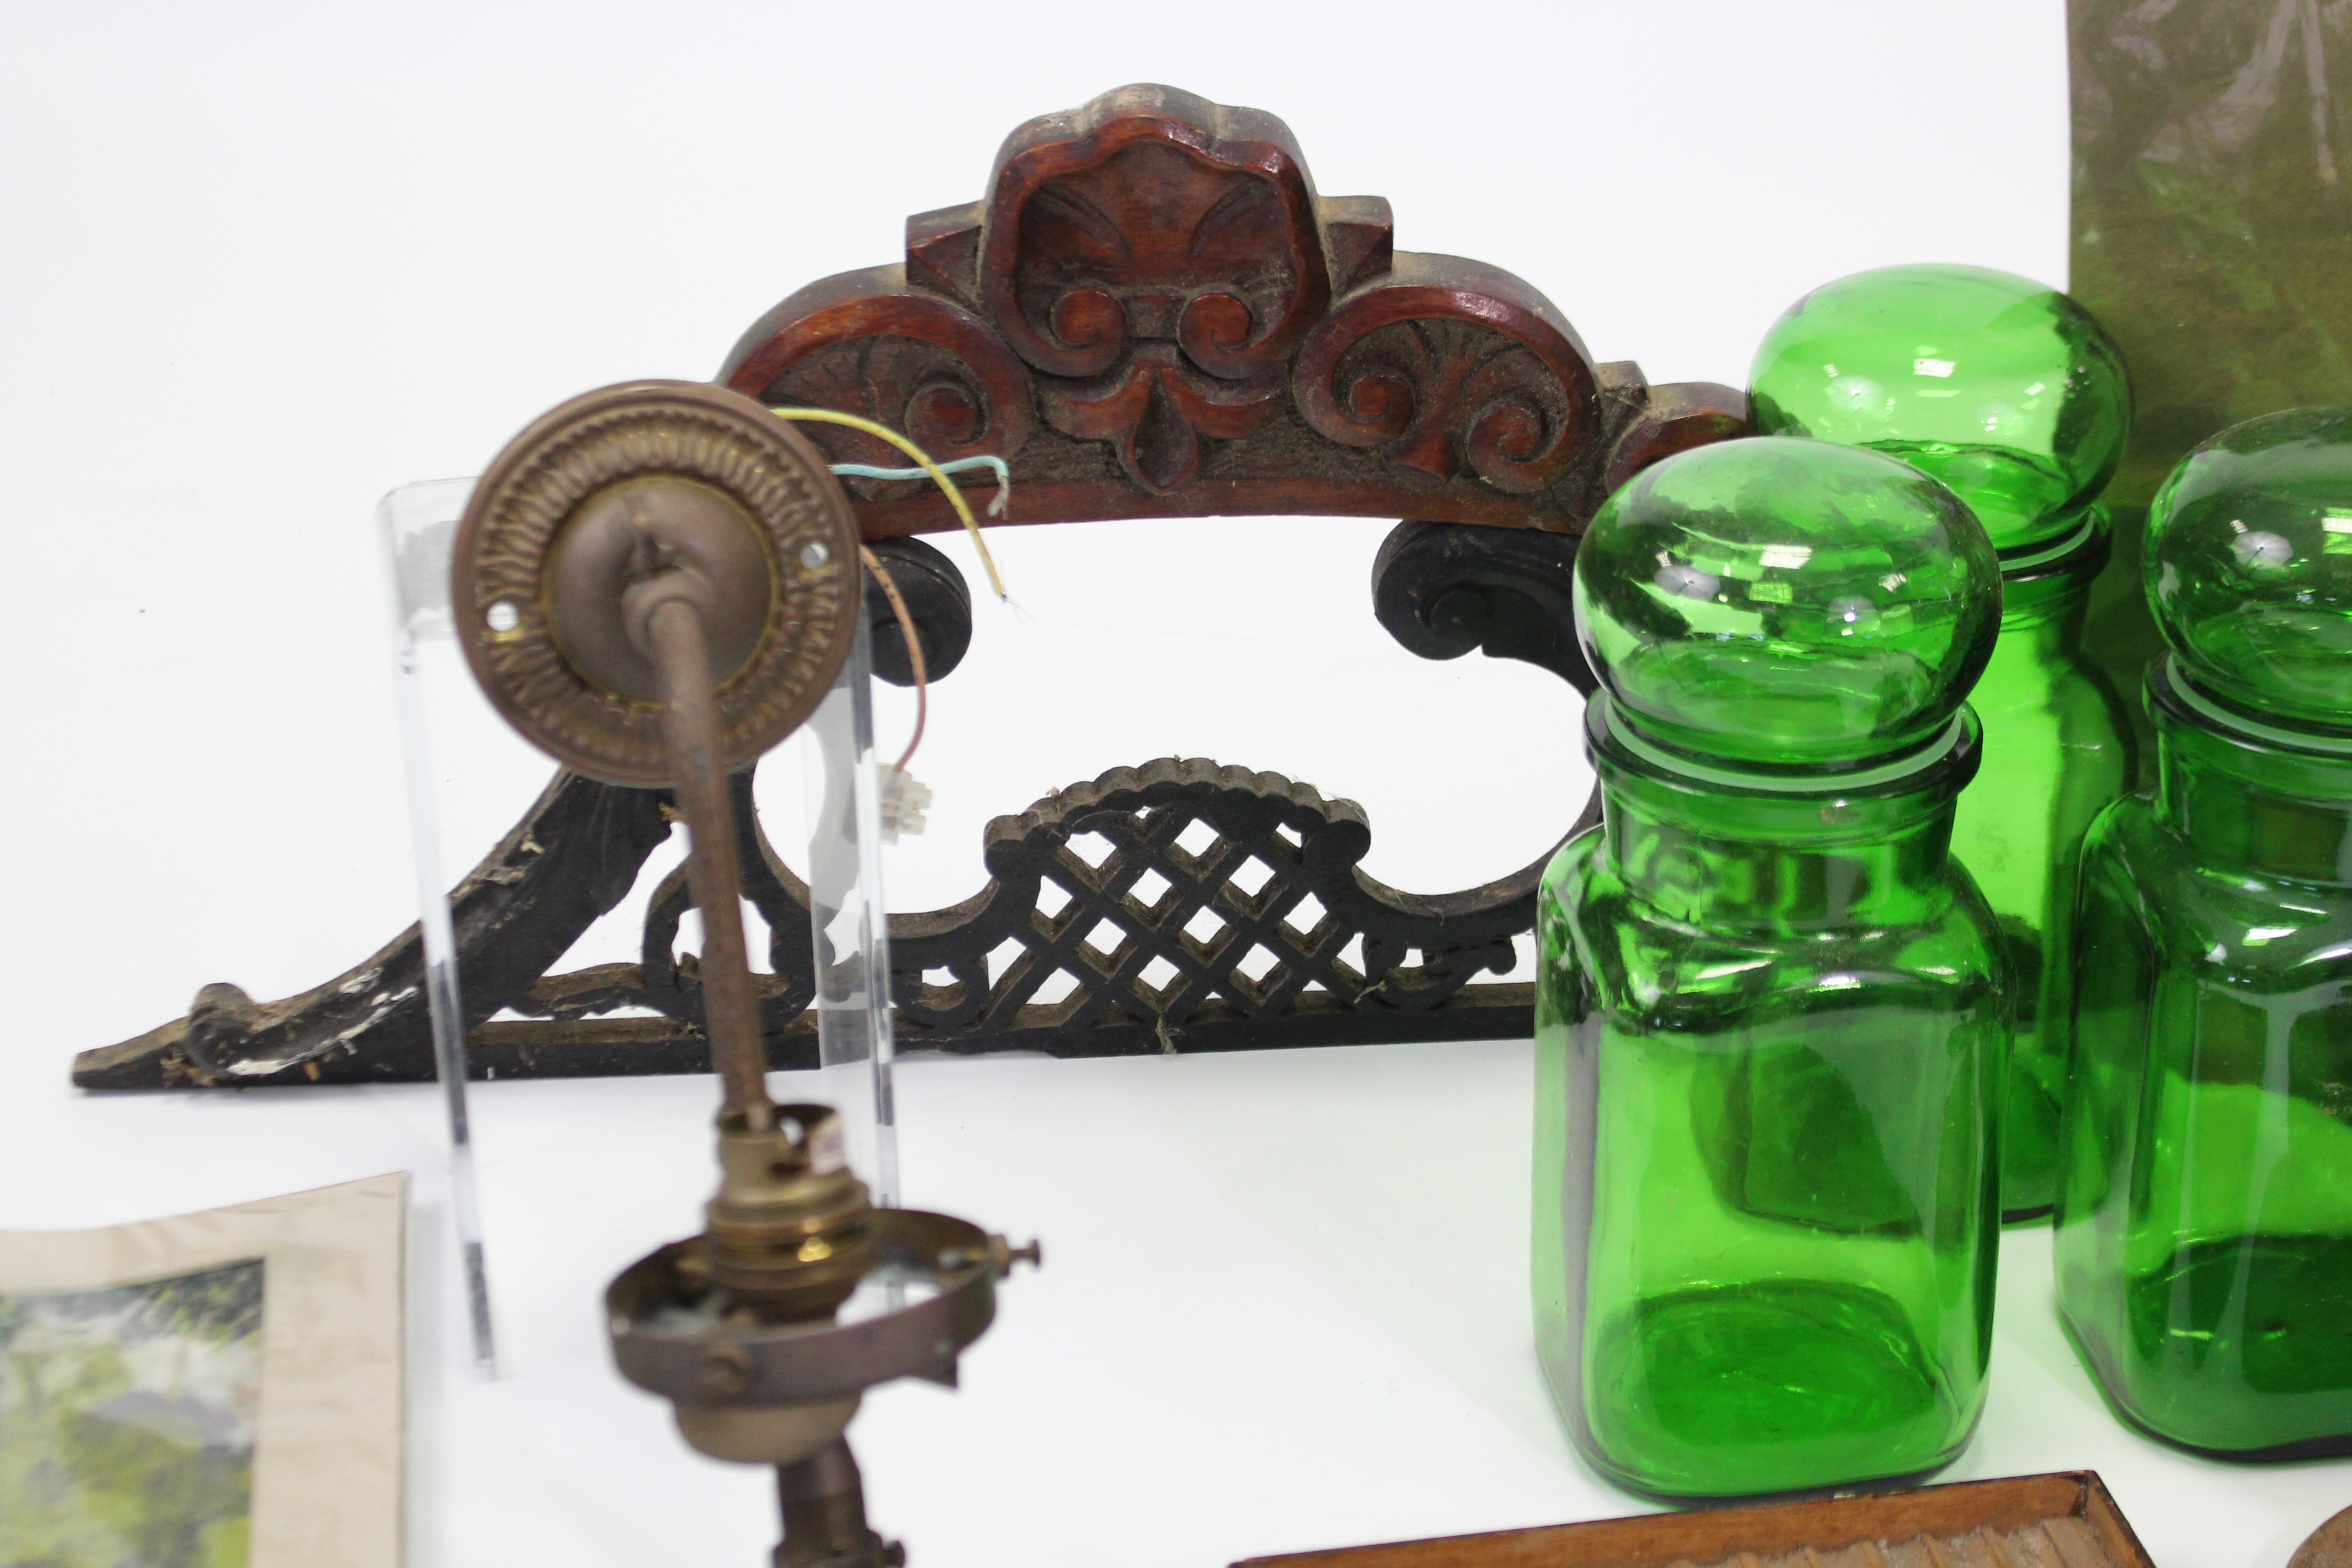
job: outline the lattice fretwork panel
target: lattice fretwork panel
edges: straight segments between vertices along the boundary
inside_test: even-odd
[[[1146,1028],[1172,1051],[1189,1030],[1265,1024],[1310,1013],[1327,1016],[1438,1008],[1480,971],[1509,969],[1511,935],[1525,926],[1524,890],[1497,885],[1474,900],[1419,900],[1382,887],[1357,868],[1370,837],[1361,809],[1274,774],[1174,759],[1115,771],[990,826],[986,850],[992,883],[952,927],[914,931],[939,917],[894,920],[893,942],[903,1046],[979,1049],[1008,1032],[1055,1031],[1058,1049],[1096,1030],[1110,1040]]]

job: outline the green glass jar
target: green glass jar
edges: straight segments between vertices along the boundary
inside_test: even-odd
[[[2109,681],[2084,653],[2082,633],[2089,590],[2109,551],[2104,509],[2093,508],[2076,531],[2038,555],[2004,562],[2000,637],[1969,701],[1983,724],[1990,765],[1958,803],[1953,852],[1968,867],[2000,921],[2016,988],[2001,1138],[2002,1217],[2012,1222],[2046,1215],[2054,1202],[2074,968],[2071,959],[2075,888],[2083,837],[2098,814],[2130,787],[2134,764],[2128,721]]]
[[[2082,624],[2089,587],[2107,552],[2104,517],[2089,503],[2117,467],[2129,421],[2129,393],[2119,353],[2097,321],[2062,293],[2019,276],[1966,266],[1918,265],[1864,271],[1814,289],[1779,319],[1757,352],[1750,394],[1759,430],[1839,441],[1898,456],[1947,483],[1976,513],[2000,552],[2005,586],[2000,643],[1972,697],[1992,764],[1961,804],[1953,845],[2000,920],[2019,986],[2002,1144],[2002,1210],[2013,1221],[2048,1213],[2058,1176],[2057,1131],[2072,973],[2066,955],[2080,837],[2098,811],[2129,786],[2133,765],[2128,718],[2107,679],[2082,652]]]
[[[2118,802],[2097,821],[2084,847],[2075,951],[2080,970],[2056,1237],[2060,1309],[2080,1352],[2120,1415],[2148,1433],[2198,1451],[2246,1459],[2352,1453],[2352,410],[2297,410],[2234,426],[2190,453],[2150,508],[2147,588],[2169,650],[2148,672],[2147,698],[2158,737],[2156,795]]]
[[[1946,489],[1897,461],[1820,442],[1736,441],[1685,453],[1640,474],[1604,506],[1580,551],[1574,590],[1579,635],[1604,689],[1587,704],[1588,733],[1603,790],[1604,823],[1561,849],[1540,886],[1534,1260],[1538,1343],[1547,1378],[1571,1438],[1598,1470],[1626,1489],[1670,1499],[1748,1495],[1925,1475],[1958,1455],[1981,1405],[1996,1250],[1995,1130],[2007,994],[1993,916],[1948,848],[1957,795],[1977,767],[1977,724],[1962,700],[1990,653],[2000,610],[1999,567],[1980,527]]]
[[[2005,553],[2044,547],[2078,525],[2082,510],[2096,499],[2119,463],[2130,416],[2128,382],[2119,352],[2099,323],[2066,295],[2026,278],[1986,268],[1934,263],[1882,268],[1853,275],[1816,289],[1782,313],[1758,350],[1749,377],[1757,428],[1863,447],[1902,458],[1942,481],[1970,505],[1998,550]]]

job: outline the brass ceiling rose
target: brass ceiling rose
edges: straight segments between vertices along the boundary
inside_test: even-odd
[[[451,598],[458,638],[474,674],[497,708],[527,738],[573,771],[611,784],[656,788],[672,783],[652,666],[641,648],[640,605],[648,571],[675,570],[700,579],[725,767],[740,769],[779,742],[817,707],[847,658],[861,607],[857,530],[846,496],[813,444],[747,397],[707,384],[644,380],[586,393],[541,416],[505,447],[476,487],[454,542]]]

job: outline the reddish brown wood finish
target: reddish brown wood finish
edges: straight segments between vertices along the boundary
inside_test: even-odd
[[[1836,1498],[1687,1513],[1654,1515],[1385,1545],[1250,1559],[1234,1568],[2152,1568],[2147,1553],[2095,1473],[2085,1470],[1945,1485],[1885,1495]]]
[[[1595,365],[1568,320],[1522,279],[1475,260],[1396,252],[1385,200],[1318,197],[1291,132],[1274,116],[1144,84],[1024,124],[999,150],[988,200],[910,218],[903,263],[832,277],[795,292],[755,324],[728,358],[719,380],[772,405],[809,405],[858,413],[901,429],[941,459],[993,453],[1013,467],[1015,523],[1218,514],[1337,514],[1579,531],[1608,491],[1650,460],[1746,430],[1744,395],[1708,383],[1650,388],[1632,363]],[[947,503],[925,483],[849,480],[867,538],[955,527]],[[904,460],[875,439],[828,426],[810,432],[835,460],[898,466]]]

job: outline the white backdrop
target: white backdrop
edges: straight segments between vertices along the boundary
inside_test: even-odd
[[[488,1086],[478,1102],[507,1381],[476,1387],[458,1372],[429,1088],[89,1099],[66,1087],[69,1055],[161,1024],[219,978],[275,997],[338,973],[413,917],[373,501],[401,481],[473,472],[525,421],[572,393],[631,376],[709,376],[744,326],[804,280],[897,258],[905,215],[980,196],[995,143],[1022,119],[1157,79],[1287,119],[1324,192],[1391,197],[1401,247],[1470,255],[1527,276],[1578,324],[1597,359],[1637,358],[1654,378],[1736,382],[1773,315],[1813,283],[1882,263],[1958,259],[2063,279],[2067,166],[2062,5],[2053,0],[1423,5],[143,5],[0,1],[0,508],[6,531],[8,1014],[0,1032],[0,1227],[105,1224],[416,1166],[420,1181],[412,1559],[417,1565],[753,1563],[774,1535],[763,1479],[695,1458],[604,1363],[594,1295],[617,1266],[692,1225],[707,1186],[707,1083],[672,1079]],[[908,1198],[1047,1243],[1049,1268],[1014,1281],[957,1395],[918,1384],[878,1394],[856,1428],[875,1517],[925,1564],[1218,1564],[1248,1553],[1632,1512],[1570,1456],[1535,1381],[1525,1302],[1528,1047],[1514,1043],[1165,1060],[916,1062],[902,1074]],[[1381,522],[1255,519],[998,532],[994,543],[1021,613],[983,604],[971,661],[938,689],[919,773],[940,793],[931,835],[892,857],[895,908],[930,908],[978,886],[980,826],[1107,767],[1173,752],[1283,771],[1368,807],[1376,876],[1432,893],[1497,877],[1539,853],[1584,797],[1573,693],[1524,666],[1413,660],[1373,626],[1366,584]],[[1982,1435],[1952,1478],[2097,1467],[2167,1568],[2272,1568],[2352,1490],[2352,1465],[2231,1469],[2158,1450],[2111,1422],[2050,1321],[2046,1232],[2009,1237],[1992,1396]]]

